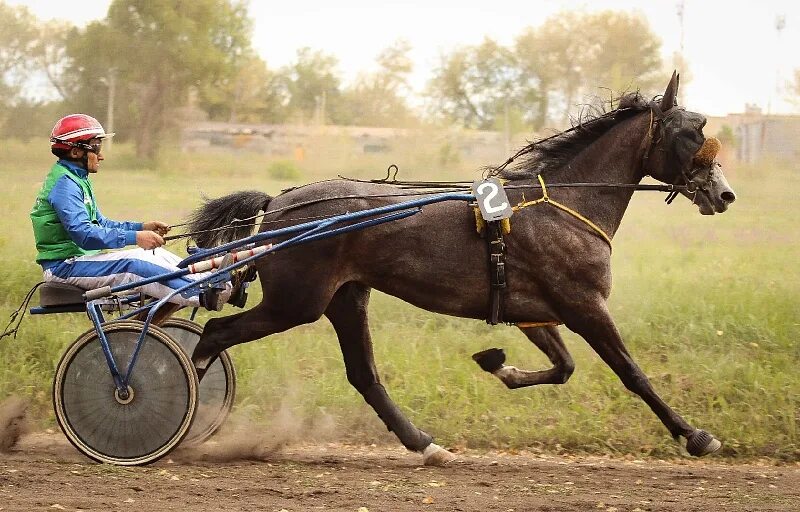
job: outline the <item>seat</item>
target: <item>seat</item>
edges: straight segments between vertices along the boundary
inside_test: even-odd
[[[62,306],[78,304],[83,305],[84,301],[83,296],[85,290],[73,285],[53,282],[45,282],[39,289],[40,307],[47,307]]]

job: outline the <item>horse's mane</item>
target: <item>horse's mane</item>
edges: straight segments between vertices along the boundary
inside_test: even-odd
[[[563,167],[576,155],[594,142],[615,125],[649,108],[649,104],[637,91],[622,95],[618,100],[616,109],[606,111],[599,107],[588,107],[573,123],[572,128],[551,136],[533,141],[521,149],[510,159],[500,166],[489,170],[489,175],[509,179],[529,178],[549,169],[555,169]]]

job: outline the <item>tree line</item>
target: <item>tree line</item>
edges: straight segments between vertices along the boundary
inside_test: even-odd
[[[345,125],[408,127],[431,123],[455,124],[469,128],[518,132],[564,124],[564,115],[592,93],[608,99],[628,90],[654,91],[664,78],[658,39],[641,16],[624,12],[562,12],[519,34],[509,46],[486,37],[480,44],[460,46],[442,55],[422,95],[424,108],[412,107],[409,80],[413,67],[410,42],[402,39],[376,54],[377,71],[362,74],[345,84],[339,74],[337,57],[312,48],[300,48],[291,64],[274,70],[256,53],[251,43],[253,25],[244,0],[113,0],[105,17],[82,28],[38,20],[25,7],[12,7],[0,1],[0,131],[4,136],[33,137],[47,132],[58,115],[75,111],[94,113],[102,122],[110,111],[120,135],[133,141],[140,157],[153,158],[163,142],[173,136],[179,123],[201,115],[211,120],[252,123],[327,123]],[[49,94],[31,94],[33,85]]]

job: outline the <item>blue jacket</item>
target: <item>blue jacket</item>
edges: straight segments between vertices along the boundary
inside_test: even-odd
[[[75,243],[83,249],[89,250],[121,248],[136,243],[136,232],[143,229],[143,223],[126,221],[122,222],[109,219],[102,216],[94,198],[97,215],[97,224],[92,223],[86,209],[82,190],[77,184],[66,176],[62,176],[51,190],[47,198],[56,212],[63,227]],[[65,160],[59,160],[59,164],[65,167],[74,174],[85,179],[89,172],[73,162]],[[45,270],[57,264],[60,260],[47,260],[39,262]]]

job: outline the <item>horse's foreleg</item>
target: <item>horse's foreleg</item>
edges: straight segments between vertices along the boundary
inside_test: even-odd
[[[414,426],[391,399],[380,382],[375,368],[371,337],[369,332],[367,314],[370,289],[353,281],[342,286],[334,295],[325,313],[337,333],[344,360],[348,380],[355,389],[361,393],[367,403],[373,408],[389,430],[393,432],[407,449],[423,453],[425,464],[444,465],[454,458],[450,453],[434,444],[431,436]]]
[[[298,325],[298,321],[268,314],[266,307],[263,303],[252,309],[229,316],[210,319],[206,324],[196,347],[192,355],[192,361],[197,369],[198,377],[202,378],[208,368],[216,359],[221,352],[237,344],[255,340],[276,333],[284,331]]]
[[[687,441],[686,449],[689,453],[696,456],[702,456],[716,451],[721,447],[721,443],[709,433],[691,426],[659,397],[643,372],[636,364],[627,350],[603,299],[591,306],[586,306],[570,320],[566,322],[567,327],[582,336],[619,377],[626,388],[640,396],[660,419],[674,437],[683,436]]]
[[[521,370],[513,366],[505,365],[505,355],[501,349],[490,349],[474,354],[473,359],[486,371],[491,373],[500,379],[508,388],[513,389],[542,384],[563,384],[569,379],[574,370],[574,363],[555,325],[544,327],[519,328],[540,350],[546,354],[554,366],[548,370],[538,371]]]

